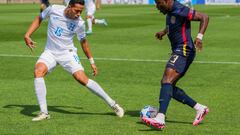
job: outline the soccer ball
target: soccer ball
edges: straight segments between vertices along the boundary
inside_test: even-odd
[[[158,109],[152,106],[148,105],[147,106],[143,106],[145,107],[140,111],[140,118],[146,117],[147,118],[152,118],[156,117],[157,113],[158,113]]]

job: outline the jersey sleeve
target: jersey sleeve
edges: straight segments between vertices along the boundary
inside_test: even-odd
[[[80,25],[76,32],[78,40],[81,41],[86,38],[85,27],[85,23],[84,23]]]
[[[42,10],[44,11],[40,13],[40,18],[43,20],[49,18],[50,15],[52,10],[52,6],[50,6],[44,10]]]
[[[193,20],[193,19],[195,15],[195,13],[196,11],[189,8],[185,6],[182,6],[182,7],[176,10],[175,13],[175,14],[184,18],[186,18],[190,21]]]

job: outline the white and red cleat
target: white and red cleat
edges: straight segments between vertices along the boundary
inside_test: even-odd
[[[155,118],[148,118],[144,117],[143,116],[142,121],[148,125],[152,126],[159,129],[164,129],[165,128],[165,124],[163,123],[161,123],[157,122]]]
[[[197,111],[197,113],[194,121],[193,122],[194,127],[195,126],[199,125],[199,124],[209,112],[209,108],[207,107],[206,107],[201,110]]]

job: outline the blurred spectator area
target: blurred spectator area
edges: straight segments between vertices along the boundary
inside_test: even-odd
[[[40,0],[0,0],[0,4],[2,4],[7,3],[5,4],[10,3],[40,3]],[[51,3],[63,3],[63,0],[50,0]]]

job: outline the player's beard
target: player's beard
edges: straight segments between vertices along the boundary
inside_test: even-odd
[[[160,9],[160,13],[164,14],[165,15],[166,15],[168,11],[164,9]]]
[[[74,11],[70,8],[66,8],[64,12],[66,17],[70,19],[77,19],[77,17],[75,15]]]

